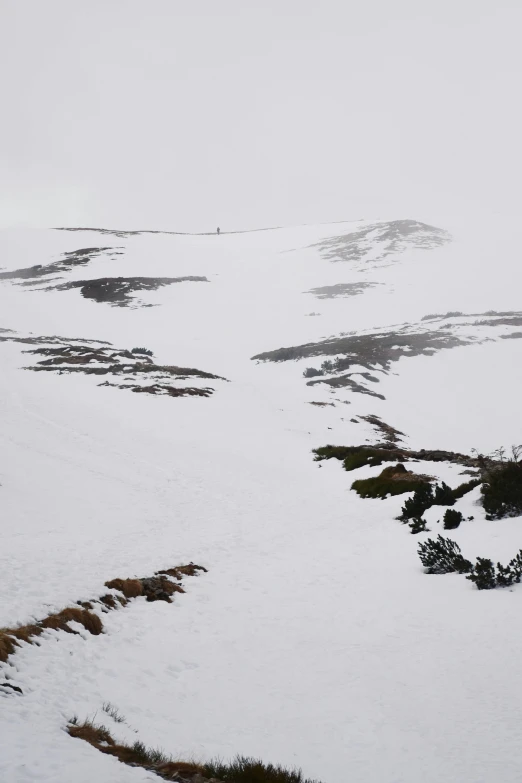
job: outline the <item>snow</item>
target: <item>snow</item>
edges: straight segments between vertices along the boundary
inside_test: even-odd
[[[250,361],[257,353],[355,331],[381,331],[399,323],[416,329],[428,313],[516,310],[520,279],[515,232],[493,223],[474,233],[468,227],[447,246],[398,253],[379,269],[325,260],[314,243],[360,229],[361,222],[216,236],[139,235],[121,238],[87,232],[6,231],[0,241],[4,269],[54,262],[62,252],[85,247],[121,247],[124,255],[101,257],[64,275],[67,280],[114,276],[208,276],[209,284],[181,284],[138,295],[155,308],[117,308],[83,299],[78,290],[45,292],[0,281],[0,326],[18,333],[108,340],[118,348],[151,347],[158,363],[194,367],[226,377],[231,382],[210,382],[216,392],[207,399],[157,397],[98,386],[100,377],[24,372],[30,360],[22,343],[0,342],[0,505],[3,524],[0,557],[0,627],[24,622],[103,593],[106,579],[142,575],[192,559],[210,572],[184,581],[187,592],[170,605],[138,600],[103,617],[106,633],[98,637],[47,632],[40,646],[24,646],[1,671],[25,693],[0,696],[0,780],[8,782],[121,783],[156,779],[152,774],[125,766],[62,731],[69,718],[95,716],[123,740],[139,739],[180,756],[200,759],[241,753],[300,767],[324,783],[351,780],[372,783],[519,781],[522,756],[518,735],[522,690],[515,651],[520,644],[520,588],[480,592],[461,575],[426,576],[415,553],[418,542],[438,533],[444,509],[434,507],[425,514],[431,533],[414,536],[396,520],[404,497],[365,501],[349,490],[352,480],[378,474],[380,467],[346,473],[338,461],[313,462],[311,449],[329,443],[344,445],[379,441],[379,433],[359,416],[375,414],[404,433],[408,447],[487,451],[522,441],[519,412],[522,342],[499,338],[507,330],[465,326],[471,319],[453,318],[454,327],[491,340],[423,356],[404,356],[372,385],[386,400],[305,383],[301,371],[322,359],[272,364]],[[455,505],[469,520],[450,534],[467,557],[486,556],[506,562],[522,547],[521,518],[486,522],[476,489]],[[308,318],[311,287],[366,281],[381,283],[355,297],[313,300],[321,318]],[[456,465],[416,462],[411,467],[455,486],[468,479]],[[128,722],[117,725],[101,710],[105,701],[116,705]],[[310,401],[335,402],[335,407],[314,407]]]

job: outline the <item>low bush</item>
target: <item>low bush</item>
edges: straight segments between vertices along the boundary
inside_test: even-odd
[[[507,566],[497,563],[496,568],[491,559],[478,557],[474,565],[464,558],[457,543],[438,534],[437,540],[431,539],[418,545],[418,554],[427,574],[443,574],[455,572],[463,574],[467,574],[466,578],[474,583],[478,590],[487,590],[499,587],[508,587],[522,582],[522,550],[511,560]]]
[[[432,574],[461,573],[470,573],[472,570],[472,564],[462,556],[460,548],[456,542],[443,537],[439,534],[436,540],[430,539],[418,545],[418,553],[422,564],[425,568],[427,573]]]
[[[146,348],[140,347],[134,347],[136,348],[132,348],[131,353],[134,354],[138,354],[145,355],[150,357],[154,356],[152,350]]]
[[[475,565],[474,565],[470,574],[466,578],[473,582],[479,590],[492,589],[497,586],[497,580],[493,563],[490,559],[478,557]]]
[[[427,509],[434,505],[452,505],[465,494],[482,482],[478,480],[465,483],[453,490],[443,482],[433,489],[431,485],[427,483],[423,484],[414,494],[413,497],[406,499],[401,512],[399,519],[406,521],[414,517],[421,517]]]
[[[311,367],[304,369],[303,376],[305,378],[310,378],[324,375],[324,371]]]
[[[511,560],[507,566],[497,563],[496,570],[491,559],[483,558],[478,558],[471,572],[467,578],[474,583],[479,590],[490,589],[497,587],[508,587],[516,583],[520,583],[522,579],[522,549],[518,554]]]
[[[461,523],[464,519],[462,513],[453,509],[447,509],[444,515],[443,519],[443,523],[444,529],[449,530],[458,528]]]
[[[491,520],[522,515],[522,463],[512,460],[488,472],[482,487],[482,500],[487,519]]]

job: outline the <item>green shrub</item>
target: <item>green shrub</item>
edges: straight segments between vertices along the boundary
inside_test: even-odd
[[[406,520],[416,517],[421,517],[428,508],[430,508],[433,503],[433,489],[429,483],[423,483],[417,488],[412,497],[405,500],[399,519]]]
[[[479,557],[470,574],[466,578],[475,583],[477,589],[482,590],[495,588],[497,584],[494,565],[490,559],[482,558]]]
[[[411,534],[417,534],[423,532],[429,532],[426,526],[426,522],[421,517],[417,517],[412,519],[409,525]]]
[[[141,347],[136,347],[131,350],[131,353],[135,354],[139,354],[146,355],[151,357],[153,356],[153,352],[149,349]]]
[[[422,564],[425,568],[427,573],[431,574],[462,573],[470,573],[472,569],[472,564],[462,556],[460,548],[457,543],[449,539],[443,537],[439,534],[436,540],[430,539],[418,545],[418,553]]]
[[[522,464],[515,461],[509,461],[491,471],[487,476],[483,484],[482,491],[483,506],[486,512],[486,518],[491,520],[522,515]]]
[[[453,492],[449,486],[443,481],[442,484],[435,487],[434,495],[433,500],[433,505],[446,505],[450,506],[454,504],[455,500]]]
[[[496,570],[491,560],[484,558],[478,558],[470,574],[467,578],[475,584],[479,590],[488,589],[493,589],[496,587],[508,587],[516,583],[520,583],[522,579],[522,549],[518,554],[511,560],[507,566],[497,563]]]
[[[310,378],[324,375],[324,371],[311,367],[304,369],[303,376],[305,378]]]
[[[422,482],[415,480],[395,480],[380,476],[354,481],[351,487],[354,490],[363,498],[379,498],[383,499],[390,495],[394,496],[417,490],[422,486]]]
[[[427,509],[434,505],[454,505],[455,501],[482,482],[478,481],[470,481],[452,490],[448,485],[443,482],[434,489],[427,483],[423,484],[415,493],[413,497],[406,499],[399,518],[405,521],[414,517],[421,517]]]
[[[462,513],[453,509],[447,509],[444,515],[443,519],[443,523],[444,529],[449,530],[458,528],[461,523],[464,519]]]

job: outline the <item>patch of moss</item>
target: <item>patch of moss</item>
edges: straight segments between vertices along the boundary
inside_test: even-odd
[[[462,498],[463,496],[482,483],[482,479],[473,479],[458,486],[452,490],[452,495],[455,500]]]
[[[370,479],[357,480],[353,483],[351,488],[357,492],[363,498],[379,498],[383,499],[390,495],[394,496],[418,490],[423,485],[423,481],[415,480],[395,480],[380,476],[369,478]]]
[[[324,459],[331,459],[333,458],[343,460],[355,449],[353,447],[326,445],[326,446],[317,448],[312,450],[314,454],[314,461],[320,461]]]
[[[362,446],[338,446],[328,445],[313,450],[315,461],[334,458],[343,461],[344,470],[351,471],[367,465],[374,467],[379,466],[384,462],[396,462],[401,457],[396,454],[386,450]]]

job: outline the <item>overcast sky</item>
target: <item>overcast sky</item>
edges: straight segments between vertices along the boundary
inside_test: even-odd
[[[521,0],[211,0],[0,0],[1,119],[0,124],[0,224],[23,222],[50,225],[82,225],[198,231],[278,225],[383,216],[416,217],[463,211],[516,213],[521,205],[522,110],[520,101],[522,5]]]

